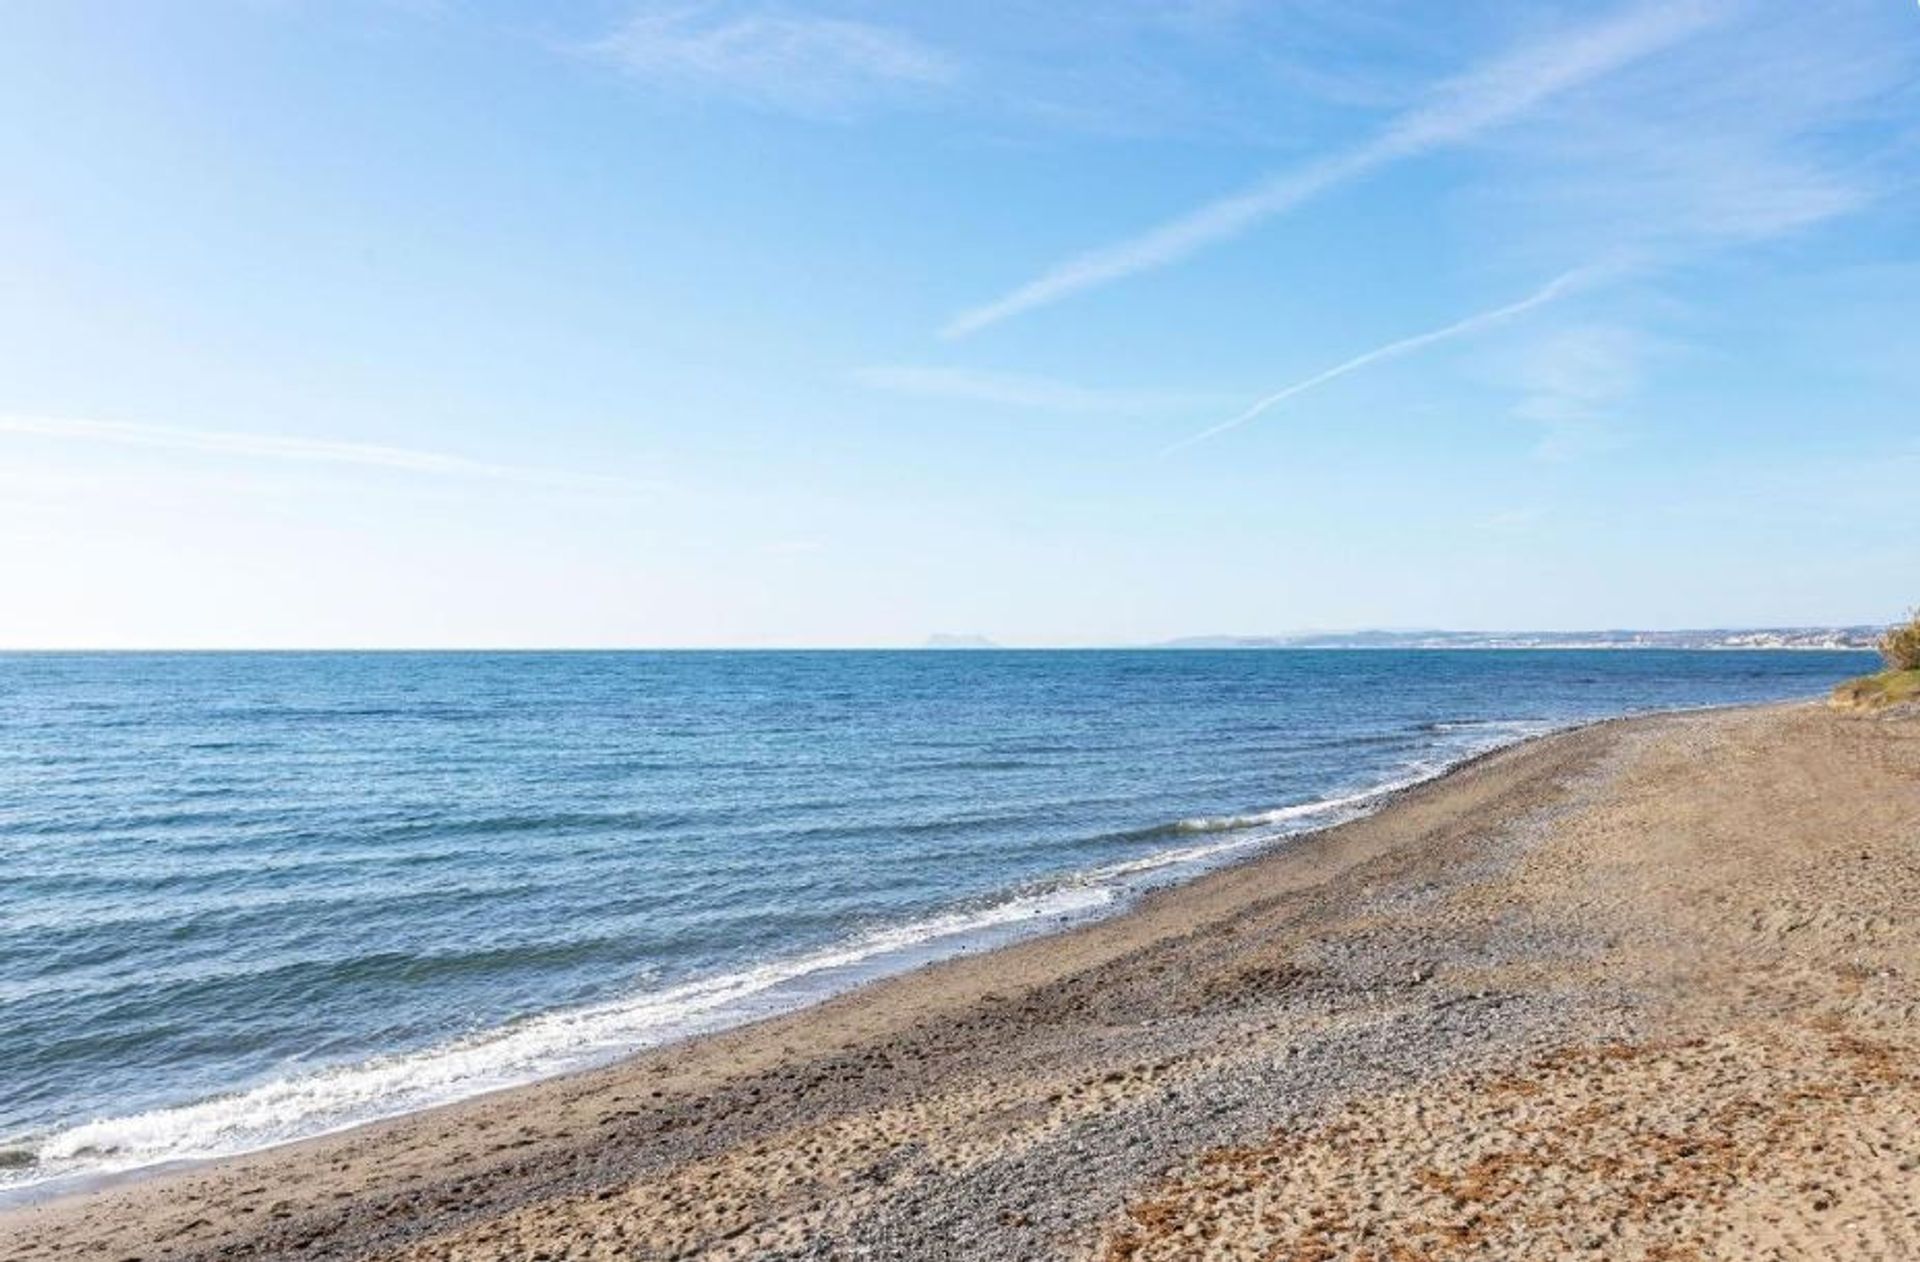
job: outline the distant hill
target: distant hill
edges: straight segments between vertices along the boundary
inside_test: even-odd
[[[1179,638],[1151,646],[1168,649],[1264,649],[1287,648],[1370,649],[1543,649],[1551,648],[1735,650],[1799,649],[1810,650],[1872,649],[1883,628],[1867,626],[1654,631],[1618,630],[1567,632],[1475,632],[1424,630],[1392,631],[1310,632],[1272,636],[1203,636]]]
[[[927,649],[944,650],[971,649],[994,649],[1000,646],[985,636],[974,634],[957,634],[937,633],[928,637],[923,647]]]

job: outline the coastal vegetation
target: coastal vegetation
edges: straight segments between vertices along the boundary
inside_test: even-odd
[[[1902,703],[1920,701],[1920,610],[1916,610],[1907,622],[1890,628],[1878,641],[1878,647],[1887,668],[1880,673],[1847,681],[1834,688],[1833,698],[1836,705],[1871,710]]]
[[[1879,649],[1891,672],[1920,672],[1920,609],[1916,609],[1907,623],[1889,629],[1879,641]]]

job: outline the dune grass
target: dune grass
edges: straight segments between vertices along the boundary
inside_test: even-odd
[[[1843,682],[1834,689],[1832,700],[1836,706],[1871,710],[1920,699],[1920,610],[1916,610],[1906,623],[1889,628],[1877,645],[1888,668],[1877,674]]]
[[[1835,704],[1852,708],[1873,710],[1909,701],[1920,701],[1920,669],[1890,670],[1844,682],[1835,688],[1833,698]]]

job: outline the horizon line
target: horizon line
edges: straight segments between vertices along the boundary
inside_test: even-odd
[[[488,654],[701,653],[907,652],[916,653],[1179,651],[1270,649],[1309,651],[1397,650],[1402,651],[1441,651],[1476,648],[1471,645],[1387,645],[1293,644],[1284,641],[1376,635],[1419,637],[1495,637],[1611,635],[1727,635],[1772,632],[1869,632],[1883,630],[1892,623],[1866,622],[1699,625],[1666,627],[1628,626],[1551,629],[1422,628],[1401,630],[1374,627],[1266,633],[1193,633],[1149,641],[1127,642],[942,645],[925,643],[723,645],[627,644],[583,645],[437,645],[429,644],[268,646],[256,645],[177,646],[161,645],[0,645],[0,656],[167,655],[332,655]],[[1486,648],[1558,647],[1554,646],[1499,645]],[[1838,648],[1831,651],[1872,651]]]

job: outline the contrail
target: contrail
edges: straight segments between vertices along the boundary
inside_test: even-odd
[[[1163,448],[1158,455],[1165,456],[1195,445],[1249,422],[1281,403],[1372,364],[1471,333],[1545,305],[1617,269],[1613,266],[1592,265],[1564,273],[1522,300],[1466,317],[1437,329],[1404,338],[1366,352],[1266,396],[1237,415]]]
[[[1687,0],[1639,5],[1553,41],[1524,48],[1439,87],[1426,104],[1399,115],[1367,142],[1204,206],[1118,244],[1070,258],[994,300],[956,316],[941,332],[948,339],[963,337],[1018,314],[1052,304],[1070,295],[1182,260],[1209,245],[1235,237],[1329,189],[1395,162],[1465,141],[1489,129],[1515,120],[1547,100],[1640,60],[1701,31],[1727,11],[1721,0]]]

